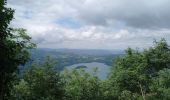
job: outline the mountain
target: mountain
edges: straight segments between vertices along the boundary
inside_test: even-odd
[[[107,65],[111,66],[115,58],[115,57],[120,56],[124,54],[124,52],[120,50],[106,50],[88,49],[56,49],[40,48],[36,48],[38,49],[33,49],[29,52],[31,52],[31,60],[21,69],[23,70],[28,67],[34,62],[42,63],[43,62],[45,57],[48,56],[49,56],[56,60],[57,62],[57,66],[56,66],[59,70],[63,70],[66,66],[69,66],[75,64],[81,63],[98,62],[103,63]]]
[[[95,55],[93,56],[106,55],[119,54],[123,54],[125,52],[121,50],[111,50],[97,49],[56,49],[57,52],[70,53],[81,55]]]

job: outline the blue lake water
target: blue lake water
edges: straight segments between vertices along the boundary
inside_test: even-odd
[[[78,66],[85,66],[88,68],[84,68],[86,72],[92,72],[94,68],[97,68],[97,76],[101,79],[103,80],[104,78],[105,80],[109,72],[110,68],[111,67],[103,63],[93,62],[90,63],[82,63],[76,64],[69,66],[65,67],[68,69],[73,69],[77,67]]]

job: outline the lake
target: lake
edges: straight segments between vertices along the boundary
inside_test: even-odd
[[[84,68],[86,72],[92,72],[94,68],[95,68],[99,69],[97,71],[97,76],[101,79],[103,80],[106,79],[107,76],[109,72],[110,68],[111,67],[103,63],[96,62],[92,62],[90,63],[82,63],[76,64],[69,66],[65,67],[68,69],[72,69],[77,67],[78,66],[85,66],[88,68]]]

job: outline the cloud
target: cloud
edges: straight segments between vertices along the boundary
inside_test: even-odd
[[[168,13],[170,8],[170,1],[168,0],[124,0],[86,0],[86,1],[79,10],[79,17],[85,22],[90,24],[101,25],[108,25],[116,23],[121,23],[125,25],[126,27],[141,28],[149,29],[152,28],[170,28],[170,20],[168,20],[170,17],[170,13]]]
[[[28,30],[28,32],[33,38],[34,42],[38,43],[38,47],[61,48],[88,48],[111,49],[123,49],[129,47],[141,47],[141,48],[150,46],[154,38],[155,39],[159,39],[164,36],[169,41],[170,33],[170,14],[168,10],[170,7],[170,0],[108,0],[47,0],[8,0],[8,6],[15,9],[15,18],[11,24],[11,26],[16,27],[22,27]]]

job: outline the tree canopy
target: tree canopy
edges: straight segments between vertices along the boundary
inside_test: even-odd
[[[21,29],[14,29],[10,27],[9,26],[9,25],[13,18],[14,10],[6,7],[7,1],[5,0],[1,0],[0,3],[0,81],[0,98],[1,100],[5,100],[8,99],[10,93],[10,89],[12,85],[12,79],[14,79],[14,72],[16,72],[19,65],[23,64],[28,60],[29,56],[29,54],[28,49],[33,48],[35,45],[29,41],[32,39],[26,34],[26,30],[19,28]]]
[[[128,48],[126,51],[126,55],[123,57],[117,58],[112,67],[109,78],[110,82],[110,84],[113,90],[110,92],[114,93],[112,94],[113,98],[120,99],[125,98],[123,99],[127,99],[127,95],[131,97],[128,98],[132,99],[133,98],[134,100],[138,99],[142,99],[147,100],[155,96],[160,96],[161,94],[154,90],[152,89],[158,88],[159,90],[159,85],[166,86],[165,84],[169,82],[170,82],[167,78],[166,80],[165,77],[169,78],[168,73],[168,71],[170,63],[170,49],[168,45],[164,39],[162,39],[158,42],[154,40],[154,46],[144,50],[145,51],[132,50],[134,49]],[[154,85],[156,81],[159,82],[161,81],[163,83],[159,83],[156,85]],[[164,100],[168,100],[169,98],[165,96]]]
[[[64,90],[63,85],[64,87],[64,82],[61,76],[57,70],[55,70],[55,61],[48,57],[44,60],[44,63],[40,65],[37,65],[36,63],[29,67],[29,69],[28,69],[20,80],[19,84],[18,84],[14,86],[14,90],[12,92],[13,98],[11,99],[18,100],[16,99],[23,100],[62,100],[64,97]]]

